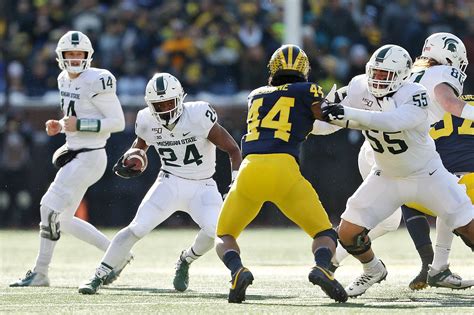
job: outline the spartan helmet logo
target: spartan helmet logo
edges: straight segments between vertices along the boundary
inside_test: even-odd
[[[447,38],[445,37],[443,38],[444,42],[443,49],[445,48],[450,51],[454,53],[458,50],[457,49],[456,45],[460,43],[455,39],[453,38]]]

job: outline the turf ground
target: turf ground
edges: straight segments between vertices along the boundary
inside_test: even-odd
[[[174,265],[179,253],[193,240],[196,230],[156,230],[138,243],[134,249],[136,258],[115,283],[102,289],[95,296],[84,296],[77,293],[78,285],[91,276],[102,255],[98,250],[67,235],[63,235],[57,246],[50,271],[51,288],[9,288],[8,283],[24,275],[27,270],[32,267],[37,253],[38,240],[36,231],[0,230],[0,313],[76,313],[141,314],[156,313],[179,314],[262,314],[266,313],[295,314],[305,313],[320,314],[386,314],[390,313],[431,314],[474,314],[474,288],[461,291],[431,288],[416,292],[410,291],[407,286],[411,277],[418,273],[419,261],[407,232],[403,229],[385,236],[374,242],[374,249],[387,266],[389,272],[387,280],[375,286],[364,295],[345,304],[334,303],[317,287],[308,282],[307,276],[313,260],[310,251],[311,240],[298,229],[250,229],[245,231],[240,238],[243,262],[254,273],[255,282],[247,291],[247,301],[240,305],[227,304],[229,273],[213,251],[192,264],[190,271],[190,288],[184,293],[175,292],[172,285]],[[474,278],[474,255],[456,237],[451,256],[451,269],[466,278]],[[352,258],[348,258],[335,275],[344,286],[360,273],[362,267]],[[106,234],[112,236],[116,230],[107,230]]]

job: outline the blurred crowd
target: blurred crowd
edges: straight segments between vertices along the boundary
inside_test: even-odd
[[[267,82],[266,64],[270,55],[282,43],[284,30],[283,17],[283,0],[115,0],[19,0],[10,2],[7,39],[9,64],[5,65],[5,55],[1,61],[0,69],[6,67],[11,91],[37,97],[56,89],[56,77],[59,71],[56,65],[54,49],[60,36],[70,29],[83,30],[91,39],[95,49],[93,65],[109,69],[118,77],[118,95],[142,95],[148,78],[156,71],[167,71],[180,78],[187,93],[192,95],[204,90],[217,95],[231,95],[243,90],[250,90]],[[474,56],[474,2],[467,0],[316,0],[303,0],[303,46],[312,61],[312,79],[328,87],[333,81],[343,85],[353,76],[364,71],[364,66],[371,52],[381,44],[390,43],[401,45],[409,51],[413,58],[419,54],[425,38],[434,31],[450,31],[465,41],[469,56]],[[5,87],[5,82],[0,82],[0,93]],[[474,73],[470,66],[468,77]]]
[[[147,81],[155,72],[168,72],[180,78],[186,93],[192,96],[204,92],[214,97],[231,96],[266,84],[268,79],[267,62],[272,53],[284,41],[284,0],[18,0],[1,2],[0,9],[7,13],[0,17],[0,38],[4,39],[0,52],[0,77],[0,104],[8,83],[10,96],[19,95],[30,97],[41,104],[41,99],[50,94],[57,98],[56,78],[59,72],[55,52],[58,39],[70,29],[80,30],[89,36],[95,49],[93,66],[109,69],[118,78],[118,95],[122,99],[132,95],[142,98]],[[312,69],[309,77],[328,91],[333,84],[344,85],[354,76],[365,71],[365,64],[372,52],[382,44],[391,43],[400,45],[407,49],[413,58],[419,55],[425,39],[431,33],[441,31],[452,32],[462,39],[466,45],[468,57],[474,56],[474,0],[301,0],[303,7],[302,45],[311,61]],[[37,221],[37,203],[55,174],[48,160],[54,149],[62,144],[65,139],[57,137],[49,138],[43,133],[44,120],[58,116],[50,113],[19,110],[12,105],[11,112],[0,117],[0,225],[27,225]],[[309,141],[303,153],[302,168],[306,175],[316,186],[327,206],[337,214],[343,210],[345,201],[359,183],[356,158],[361,139],[357,132],[343,132],[333,137],[352,146],[336,145],[332,138]],[[144,175],[147,179],[140,184],[140,195],[130,191],[125,184],[121,187],[111,172],[93,189],[102,201],[98,208],[112,208],[139,201],[156,174]],[[217,108],[221,122],[238,141],[245,130],[245,96],[239,97],[240,112],[230,108]],[[136,108],[127,108],[127,132],[112,136],[109,167],[131,141]],[[474,66],[470,65],[467,70],[466,90],[474,91]],[[324,165],[333,162],[336,157],[341,165],[337,174]],[[342,196],[340,187],[337,193],[329,190],[342,181],[348,186]],[[136,207],[130,206],[128,217],[114,223],[128,222]],[[227,179],[222,168],[218,165],[218,176]],[[310,158],[312,164],[304,164]],[[321,183],[332,183],[323,187]],[[23,214],[33,212],[34,216]]]

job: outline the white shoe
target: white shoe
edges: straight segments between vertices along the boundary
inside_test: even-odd
[[[363,294],[373,285],[382,281],[386,279],[388,273],[386,268],[383,262],[379,260],[379,263],[369,272],[364,272],[358,277],[345,289],[349,297],[355,298]]]
[[[29,286],[42,287],[47,287],[50,285],[48,276],[45,275],[41,273],[35,272],[28,270],[28,271],[23,279],[20,279],[14,282],[9,285],[11,287],[25,287]]]
[[[102,285],[108,285],[117,280],[123,270],[134,258],[133,254],[130,253],[123,261],[123,262],[118,265],[111,271],[103,281]]]
[[[456,274],[451,272],[448,265],[443,266],[440,270],[435,269],[429,264],[428,279],[428,284],[432,287],[439,287],[455,289],[466,289],[474,286],[474,280],[463,280],[460,276]]]

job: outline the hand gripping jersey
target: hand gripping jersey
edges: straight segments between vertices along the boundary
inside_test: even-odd
[[[75,116],[79,119],[87,118],[94,119],[101,119],[106,117],[101,110],[101,106],[105,106],[108,104],[101,104],[95,101],[95,97],[103,93],[116,93],[116,79],[108,70],[95,68],[89,68],[81,73],[77,78],[71,80],[66,71],[62,71],[58,77],[58,87],[60,94],[60,106],[65,116]],[[97,148],[104,147],[108,138],[110,137],[110,132],[65,132],[66,136],[66,141],[68,149],[93,148]]]
[[[311,105],[315,102],[321,101],[323,94],[321,87],[311,82],[303,82],[299,83],[285,84],[277,87],[269,86],[261,87],[251,92],[248,98],[247,134],[242,138],[242,153],[244,157],[250,154],[259,154],[286,153],[292,155],[298,160],[300,145],[311,131],[315,119],[311,110]]]
[[[419,119],[420,123],[413,128],[401,131],[394,131],[364,130],[363,133],[375,152],[375,160],[377,168],[383,171],[385,175],[396,177],[404,177],[417,172],[425,167],[433,158],[439,158],[438,154],[435,150],[435,145],[428,132],[430,127],[427,119],[428,113],[427,108],[429,104],[429,99],[427,95],[426,90],[422,85],[415,83],[406,83],[396,92],[392,96],[394,104],[390,105],[374,97],[367,89],[367,79],[365,74],[357,76],[351,80],[348,87],[347,96],[341,103],[346,106],[361,109],[373,111],[389,112],[394,110],[403,106],[410,106],[405,108],[411,115],[393,117],[398,120],[396,123],[401,125],[404,121],[413,119],[412,115],[420,115]]]
[[[162,170],[182,178],[191,179],[203,179],[212,177],[215,171],[216,151],[215,145],[207,139],[210,130],[217,121],[217,115],[207,102],[187,102],[183,104],[183,112],[175,126],[171,131],[161,125],[152,115],[148,108],[143,109],[138,112],[135,131],[137,136],[141,138],[150,146],[154,146],[160,157]]]

